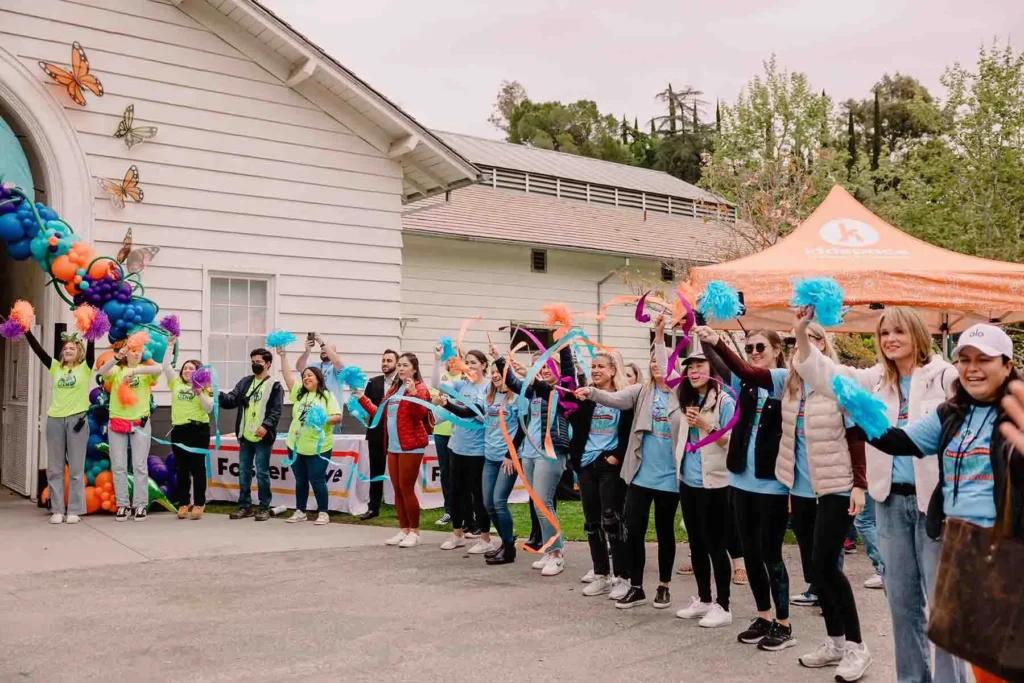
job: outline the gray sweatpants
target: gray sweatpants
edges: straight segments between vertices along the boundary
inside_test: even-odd
[[[117,507],[148,507],[148,466],[147,462],[150,449],[151,422],[147,421],[146,427],[133,427],[131,434],[124,434],[108,431],[109,447]],[[133,495],[134,501],[130,505],[129,500],[127,470],[129,440],[131,446],[134,478]]]
[[[62,418],[48,417],[46,424],[47,462],[47,479],[50,491],[49,497],[51,512],[69,515],[84,515],[86,511],[85,502],[85,477],[84,473],[89,429],[85,423],[77,433],[73,429],[80,419],[85,419],[85,412]],[[65,511],[64,469],[66,464],[68,469],[68,503]]]

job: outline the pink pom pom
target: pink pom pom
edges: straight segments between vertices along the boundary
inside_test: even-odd
[[[177,315],[169,315],[160,320],[160,327],[174,337],[180,337],[181,332],[179,319]]]

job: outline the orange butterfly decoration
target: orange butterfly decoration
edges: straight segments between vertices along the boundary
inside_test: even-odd
[[[144,194],[139,185],[139,173],[136,166],[132,165],[126,173],[123,180],[119,182],[114,180],[104,179],[98,179],[99,184],[110,196],[111,203],[117,208],[121,209],[125,208],[125,200],[130,199],[135,202],[143,202]]]
[[[89,73],[89,61],[80,44],[76,41],[72,45],[71,73],[57,65],[40,61],[39,65],[47,75],[59,84],[65,87],[70,98],[77,104],[84,107],[86,102],[82,88],[87,89],[97,96],[102,96],[104,92],[101,82],[94,76]]]

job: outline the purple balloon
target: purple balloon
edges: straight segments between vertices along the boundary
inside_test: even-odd
[[[98,402],[100,394],[102,393],[102,389],[98,387],[91,389],[89,396],[89,400],[91,404],[95,404]]]

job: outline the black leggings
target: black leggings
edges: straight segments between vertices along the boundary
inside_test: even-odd
[[[789,620],[789,575],[781,553],[788,520],[788,495],[760,494],[733,488],[731,492],[735,525],[742,542],[744,563],[758,611],[765,612],[770,611],[773,600],[776,608],[776,617],[781,620]]]
[[[189,452],[179,447],[183,446],[200,449],[210,448],[210,425],[206,423],[189,423],[189,424],[173,426],[171,436],[172,448],[175,458],[178,507],[191,505],[204,506],[206,501],[207,476],[206,467],[206,454]]]
[[[622,527],[622,519],[625,502],[626,484],[621,478],[621,465],[610,465],[602,455],[596,461],[579,469],[578,478],[585,521],[585,528],[591,553],[594,573],[599,576],[607,576],[613,572],[617,578],[629,578],[629,559]],[[609,545],[611,549],[611,562],[609,558]]]
[[[698,588],[698,596],[703,604],[712,602],[711,577],[713,568],[718,597],[717,601],[725,610],[729,610],[730,590],[732,575],[732,567],[726,548],[726,521],[729,516],[728,488],[710,489],[690,487],[680,481],[680,496],[683,518],[688,535],[694,575]]]
[[[631,564],[629,572],[632,586],[642,587],[646,560],[646,547],[645,540],[648,527],[651,507],[653,502],[658,551],[659,582],[667,585],[671,580],[676,549],[675,530],[675,516],[678,505],[678,497],[675,492],[667,492],[630,484],[627,489],[625,505],[625,531],[627,548]]]
[[[826,624],[827,634],[832,637],[845,636],[846,640],[855,643],[862,643],[862,638],[858,613],[852,588],[839,564],[839,559],[850,524],[850,497],[831,493],[816,499],[792,497],[793,527],[797,536],[804,565],[805,579],[818,588],[820,601]]]
[[[452,529],[469,528],[474,531],[489,532],[491,521],[484,504],[482,489],[482,479],[485,457],[466,456],[450,451],[451,459],[452,513]]]
[[[726,548],[731,560],[736,561],[744,558],[744,552],[741,537],[739,533],[734,515],[728,514],[726,522]],[[733,489],[730,487],[728,502],[729,510],[733,510]]]

